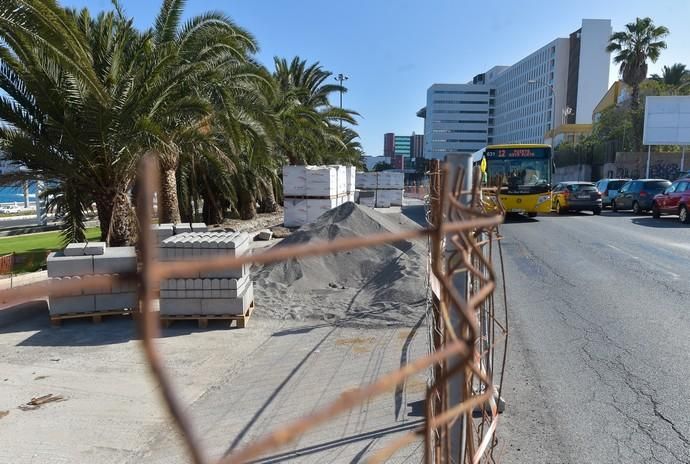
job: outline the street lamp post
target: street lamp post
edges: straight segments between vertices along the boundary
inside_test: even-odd
[[[343,82],[349,79],[349,76],[342,74],[344,73],[339,73],[336,77],[335,75],[335,80],[339,82],[340,88],[340,102],[339,100],[340,106],[339,104],[341,111],[343,107]],[[342,119],[340,119],[340,127],[342,130]]]

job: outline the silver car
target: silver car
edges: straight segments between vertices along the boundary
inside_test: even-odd
[[[602,193],[602,204],[603,208],[612,206],[612,201],[618,196],[618,192],[623,185],[631,179],[602,179],[595,183],[598,191]]]

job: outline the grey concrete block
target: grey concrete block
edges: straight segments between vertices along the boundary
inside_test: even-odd
[[[159,303],[160,309],[160,313],[162,316],[167,315],[201,315],[201,299],[192,299],[186,298],[184,299],[161,299]]]
[[[253,292],[253,284],[250,282],[239,296],[235,298],[205,299],[201,300],[202,314],[209,315],[219,315],[223,314],[240,315],[245,314],[252,302],[254,297]]]
[[[192,223],[191,228],[193,232],[207,232],[208,230],[208,226],[204,223]]]
[[[193,231],[192,230],[190,224],[186,223],[179,223],[181,224],[176,224],[174,225],[175,235],[176,235]]]
[[[65,256],[84,256],[84,248],[86,247],[86,243],[69,243],[63,251]]]
[[[120,282],[120,281],[113,281],[111,293],[120,293],[137,292],[137,282],[134,280],[128,280]],[[117,275],[114,276],[117,277]]]
[[[270,240],[273,236],[273,232],[271,230],[267,229],[262,229],[255,237],[256,240],[266,241]]]
[[[138,298],[136,292],[129,292],[127,293],[101,294],[95,296],[95,307],[97,311],[117,310],[124,309],[136,309],[138,306]]]
[[[137,261],[136,252],[134,247],[117,247],[113,248],[107,248],[105,254],[93,256],[93,272],[100,274],[129,273],[136,272],[137,268]]]
[[[173,224],[157,224],[152,226],[152,230],[156,236],[159,243],[168,238],[174,235],[174,228]]]
[[[81,277],[84,284],[83,294],[86,295],[107,294],[112,292],[112,282],[99,283],[96,287],[86,289],[86,287],[90,285],[90,281],[94,281],[92,279],[104,277],[104,275],[99,275],[93,274],[91,275],[86,275]]]
[[[48,277],[80,276],[94,273],[94,264],[92,256],[66,256],[61,252],[51,252],[47,258],[47,265]]]
[[[106,242],[88,242],[84,248],[84,255],[104,255],[106,248]]]
[[[49,297],[49,313],[52,315],[59,315],[69,313],[86,313],[95,311],[95,295],[80,295],[82,296],[59,297]]]

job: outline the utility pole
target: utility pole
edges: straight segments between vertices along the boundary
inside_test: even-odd
[[[349,79],[349,76],[346,75],[342,73],[339,73],[336,77],[335,75],[335,80],[339,82],[340,88],[340,108],[342,111],[343,105],[343,82]],[[340,127],[342,130],[342,119],[340,119]]]

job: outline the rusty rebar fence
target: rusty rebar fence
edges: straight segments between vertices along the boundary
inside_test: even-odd
[[[139,311],[135,313],[143,350],[168,412],[186,447],[190,461],[196,464],[219,463],[227,464],[253,461],[293,442],[305,433],[375,396],[388,392],[416,373],[429,372],[425,419],[419,428],[404,435],[368,457],[368,463],[384,462],[399,449],[421,438],[425,444],[425,463],[479,463],[493,458],[504,359],[498,371],[494,360],[497,334],[507,336],[507,311],[503,322],[498,319],[493,296],[497,285],[493,252],[503,215],[490,205],[491,192],[476,187],[465,191],[462,181],[464,173],[444,170],[435,162],[430,173],[430,189],[426,200],[428,207],[428,227],[394,233],[388,233],[276,248],[258,254],[159,264],[156,255],[157,248],[151,228],[154,187],[159,185],[157,159],[147,155],[140,164],[137,206],[140,264],[136,273],[125,275],[97,276],[65,283],[49,281],[3,291],[3,302],[20,302],[44,296],[67,296],[73,292],[99,288],[105,285],[136,281],[139,289]],[[248,264],[266,264],[299,257],[318,256],[428,236],[431,298],[434,304],[429,323],[432,347],[429,353],[363,387],[342,392],[335,401],[285,426],[279,428],[215,461],[210,460],[200,443],[174,389],[155,341],[160,335],[160,320],[153,303],[161,280],[183,276],[193,272],[235,268]],[[467,273],[466,288],[461,293],[454,279],[459,272]],[[462,444],[457,450],[452,445],[454,439]],[[469,203],[463,204],[459,198],[470,197]],[[459,424],[462,436],[453,435]],[[497,371],[500,375],[498,384],[494,381]]]

